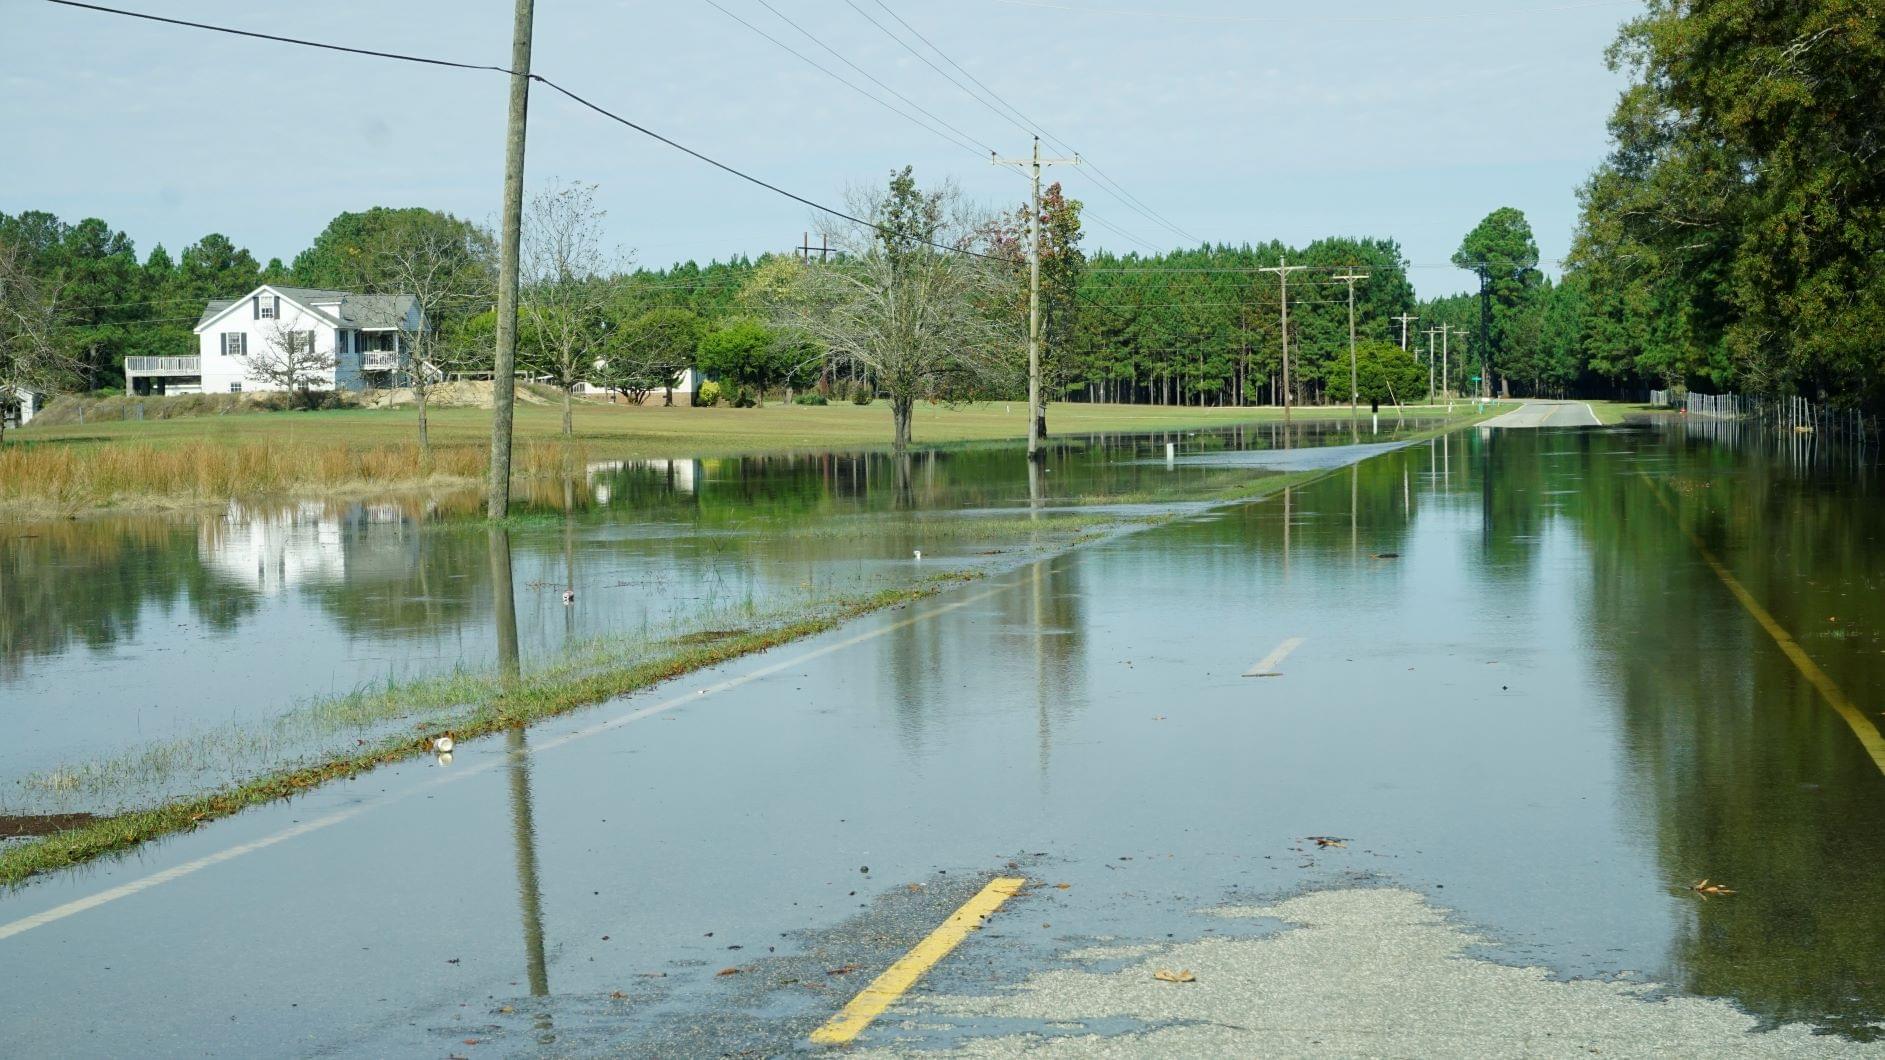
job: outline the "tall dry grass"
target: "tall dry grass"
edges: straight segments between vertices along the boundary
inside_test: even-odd
[[[353,447],[343,443],[286,440],[236,443],[198,441],[151,444],[0,445],[0,508],[28,514],[71,513],[107,508],[184,506],[279,495],[309,495],[364,490],[476,485],[488,470],[488,446],[464,444],[434,446],[424,458],[415,442]],[[555,475],[584,464],[582,448],[540,443],[519,446],[514,465],[519,476]]]

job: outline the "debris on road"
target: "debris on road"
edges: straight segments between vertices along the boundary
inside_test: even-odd
[[[1188,970],[1182,970],[1156,969],[1153,974],[1154,979],[1165,982],[1176,983],[1189,983],[1197,981],[1195,975]]]
[[[1319,848],[1346,847],[1347,838],[1328,836],[1308,836],[1307,839],[1314,842]]]
[[[1709,879],[1705,878],[1690,886],[1692,890],[1704,897],[1730,895],[1734,895],[1735,891],[1719,884],[1711,883]]]

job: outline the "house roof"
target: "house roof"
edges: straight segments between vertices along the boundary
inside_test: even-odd
[[[266,289],[297,304],[307,312],[337,327],[376,328],[397,328],[416,305],[414,296],[407,294],[367,294],[334,290],[273,285],[263,285],[242,298],[209,300],[195,327],[201,329],[231,308]]]

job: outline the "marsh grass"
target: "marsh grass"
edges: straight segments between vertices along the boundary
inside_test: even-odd
[[[283,438],[239,443],[200,440],[163,443],[9,444],[0,448],[0,509],[20,514],[68,515],[96,509],[184,507],[293,494],[327,494],[436,487],[474,487],[482,482],[488,466],[488,446],[463,444],[434,446],[422,453],[416,442],[355,446],[326,441]],[[582,447],[536,442],[519,447],[515,473],[522,479],[556,476],[587,459]]]

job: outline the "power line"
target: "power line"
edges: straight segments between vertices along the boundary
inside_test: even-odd
[[[1552,14],[1631,4],[1636,0],[1591,0],[1587,2],[1521,9],[1499,8],[1485,11],[1435,15],[1367,16],[1271,16],[1207,15],[1151,9],[1094,8],[1044,0],[995,0],[1011,6],[1030,7],[1087,15],[1157,18],[1194,23],[1287,24],[1386,24],[1458,22],[1517,14]]]
[[[742,180],[823,213],[889,235],[899,235],[880,225],[790,191],[698,151],[606,108],[565,87],[548,77],[534,72],[521,74],[506,67],[465,63],[428,57],[358,48],[311,40],[281,36],[165,17],[71,0],[44,0],[49,3],[166,24],[317,49],[402,61],[527,77],[587,109]],[[928,240],[917,240],[923,244],[939,250],[995,261],[1004,260],[992,255]]]
[[[876,4],[938,56],[961,73],[1014,116],[1004,114],[941,68],[858,6],[853,0],[844,0],[848,5],[895,42],[1005,121],[1016,122],[1023,132],[1039,135],[1062,150],[1077,154],[1081,153],[1028,117],[941,49],[882,0],[873,0]],[[1180,228],[1140,201],[1089,159],[1086,165],[1103,182],[1101,189],[1151,221],[1174,232],[1182,238],[1200,243],[1204,241]]]
[[[760,0],[762,5],[803,34],[914,108],[956,133],[954,137],[899,110],[891,104],[841,76],[729,10],[714,0],[702,0],[707,4],[783,50],[856,92],[909,121],[971,153],[992,150],[984,144],[978,151],[975,138],[944,121],[882,83],[771,7]]]

